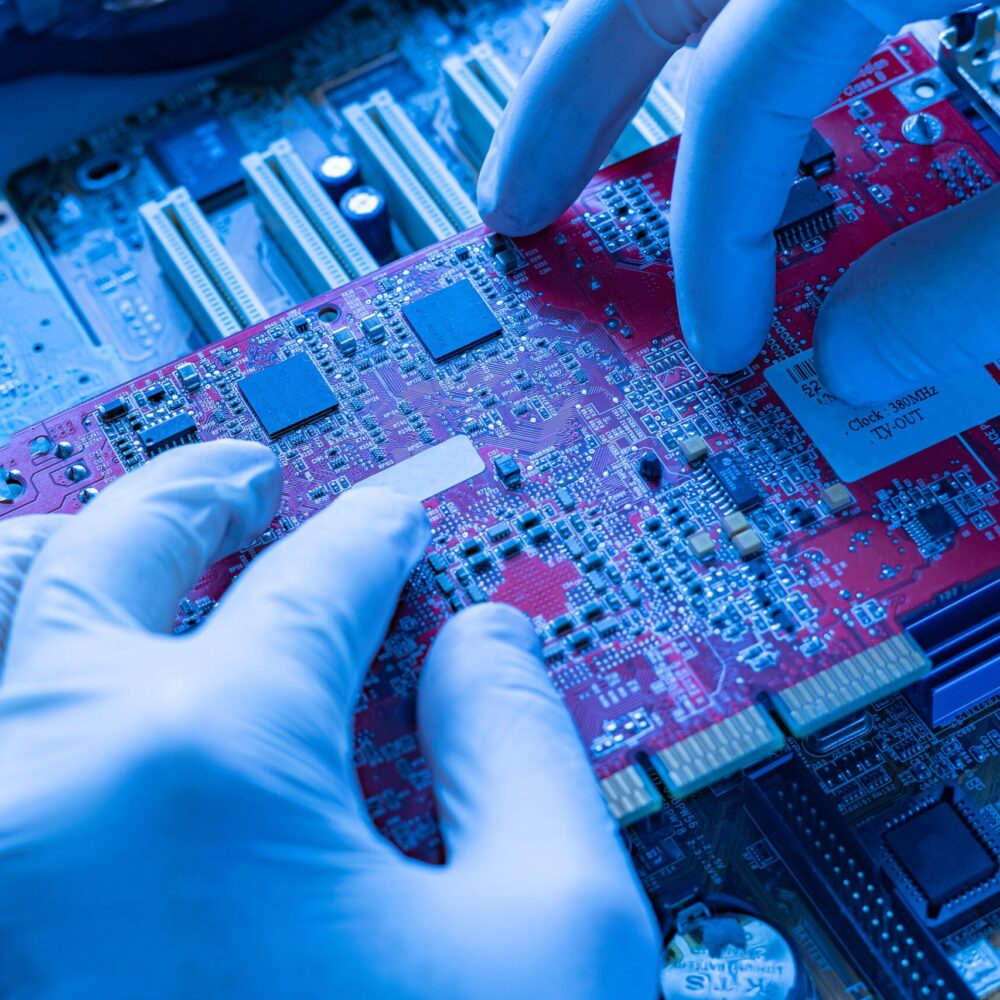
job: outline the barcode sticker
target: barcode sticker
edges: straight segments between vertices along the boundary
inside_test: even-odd
[[[844,481],[853,481],[878,471],[954,435],[1000,415],[1000,386],[985,368],[967,372],[957,378],[912,390],[884,404],[854,407],[842,402],[825,389],[816,372],[811,350],[769,367],[766,378],[836,472]]]

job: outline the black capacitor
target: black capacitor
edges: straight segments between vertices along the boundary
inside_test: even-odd
[[[376,260],[383,262],[391,258],[394,254],[389,215],[384,196],[377,189],[364,185],[349,189],[340,200],[340,209],[345,218]]]
[[[643,453],[639,461],[638,471],[641,476],[652,484],[659,484],[662,478],[663,468],[659,458],[653,451],[648,451]]]
[[[314,172],[316,179],[332,199],[337,203],[346,192],[360,183],[361,177],[359,165],[356,159],[352,155],[341,153],[336,153],[324,157],[316,166]]]

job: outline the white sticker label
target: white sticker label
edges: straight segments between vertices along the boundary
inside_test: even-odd
[[[836,472],[844,481],[853,481],[878,471],[956,434],[985,422],[1000,414],[1000,386],[985,368],[975,369],[956,378],[910,391],[884,404],[854,407],[842,402],[827,391],[817,377],[811,349],[766,370],[766,378]]]
[[[464,435],[458,435],[424,450],[398,463],[361,480],[357,485],[367,487],[384,487],[417,500],[423,501],[483,472],[485,468],[485,463],[468,437]]]

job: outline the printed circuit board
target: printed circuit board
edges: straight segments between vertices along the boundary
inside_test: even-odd
[[[816,127],[819,145],[807,155],[777,238],[779,295],[771,340],[751,369],[716,379],[701,371],[680,336],[671,277],[669,207],[675,140],[603,171],[558,223],[534,237],[512,241],[474,227],[16,434],[2,451],[4,515],[77,510],[110,482],[170,447],[226,436],[272,446],[286,470],[281,514],[256,544],[214,568],[183,604],[178,628],[195,628],[253,554],[364,480],[389,481],[402,464],[423,489],[435,536],[428,557],[409,583],[395,624],[365,686],[356,721],[358,769],[368,805],[380,828],[405,851],[421,858],[439,856],[430,781],[413,732],[413,701],[420,663],[435,632],[454,610],[484,600],[508,601],[530,614],[541,636],[550,676],[571,710],[615,814],[628,823],[659,808],[664,790],[682,797],[780,750],[787,732],[802,737],[916,680],[930,665],[903,622],[940,594],[956,592],[1000,569],[1000,545],[995,522],[1000,423],[979,412],[944,440],[911,431],[940,390],[934,386],[894,404],[912,455],[858,478],[835,471],[772,384],[778,372],[807,397],[816,391],[808,354],[814,317],[826,291],[855,259],[891,232],[970,199],[1000,179],[1000,158],[947,98],[950,86],[926,52],[907,36],[886,44]],[[903,123],[917,111],[934,115],[944,132],[932,145],[907,141]],[[871,440],[862,433],[853,454],[864,454]],[[983,370],[987,394],[997,385],[991,370]]]

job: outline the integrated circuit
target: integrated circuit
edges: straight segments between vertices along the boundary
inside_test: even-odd
[[[811,177],[797,179],[791,188],[787,202],[779,223],[774,232],[779,248],[784,251],[789,251],[795,246],[835,228],[836,224],[835,199]]]
[[[337,408],[338,399],[311,358],[306,353],[299,353],[247,376],[238,383],[239,390],[269,437],[276,437],[303,424],[323,416]]]
[[[435,362],[440,362],[471,349],[501,334],[503,326],[469,280],[461,280],[412,303],[402,310],[404,317]]]
[[[904,885],[925,908],[924,916],[931,921],[950,913],[958,903],[974,905],[983,902],[983,889],[991,897],[996,894],[995,880],[1000,870],[1000,861],[995,848],[977,826],[964,802],[956,801],[954,789],[947,788],[942,797],[917,805],[892,823],[881,838],[889,855],[905,876]]]
[[[948,538],[957,530],[958,526],[954,519],[944,506],[938,503],[934,503],[917,510],[915,516],[916,521],[926,534],[934,541],[942,541]]]
[[[140,441],[145,452],[150,457],[181,444],[192,443],[198,440],[198,427],[192,415],[184,411],[161,422],[145,428],[139,432]]]
[[[240,160],[246,151],[232,127],[214,112],[207,112],[160,131],[150,139],[149,153],[169,183],[174,186],[186,188],[194,201],[202,203],[244,183]]]
[[[725,451],[708,456],[706,464],[720,484],[732,505],[740,511],[751,510],[761,502],[762,496],[757,484],[748,473],[740,456],[732,451]]]

